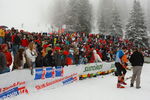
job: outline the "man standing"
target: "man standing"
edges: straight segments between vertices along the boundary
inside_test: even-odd
[[[127,48],[125,47],[123,47],[122,50],[118,50],[116,54],[115,64],[116,68],[116,72],[118,76],[118,79],[117,88],[124,88],[126,87],[122,86],[122,84],[125,85],[127,84],[124,82],[124,77],[126,73],[126,69],[124,68],[123,63],[121,59],[123,57],[124,53],[125,51],[126,53]]]
[[[136,78],[136,87],[137,89],[141,88],[140,83],[140,79],[142,68],[144,61],[144,57],[142,53],[136,48],[135,49],[132,55],[131,54],[131,58],[129,60],[131,63],[133,67],[133,73],[130,86],[131,87],[135,86],[134,85],[134,82]]]

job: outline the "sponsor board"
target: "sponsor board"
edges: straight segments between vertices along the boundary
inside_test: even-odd
[[[9,90],[4,92],[5,93],[0,94],[0,100],[4,100],[4,99],[13,97],[19,95],[18,88],[19,87],[14,87],[16,88],[13,88]]]
[[[94,63],[81,66],[80,64],[81,68],[80,75],[86,74],[90,74],[99,72],[103,72],[108,71],[115,68],[114,63],[112,62],[110,63],[105,62],[101,63]]]
[[[25,82],[17,82],[15,83],[10,86],[4,88],[0,88],[0,100],[3,99],[1,100],[8,98],[9,98],[22,94],[26,93],[27,95],[29,93],[27,89],[24,85],[25,85]]]
[[[11,85],[7,87],[1,88],[0,89],[0,93],[4,92],[10,89],[23,85],[25,85],[25,81],[21,82],[18,82],[14,83]]]
[[[53,81],[48,82],[38,85],[35,86],[36,90],[40,90],[47,87],[52,86],[54,84],[56,84],[63,81],[73,77],[78,75],[76,74],[78,73],[73,73],[75,74],[72,74],[68,76],[58,79],[57,79]]]
[[[98,71],[102,69],[103,65],[101,64],[98,65],[94,64],[96,65],[93,65],[89,66],[91,65],[86,66],[83,72],[94,71]]]
[[[74,82],[78,80],[78,77],[76,76],[72,77],[71,77],[67,79],[62,82],[64,86],[65,85],[66,85]]]
[[[0,75],[1,82],[0,87],[0,99],[3,98],[11,97],[19,95],[24,93],[24,94],[36,92],[40,90],[44,90],[56,88],[60,86],[66,85],[78,80],[80,75],[85,75],[100,72],[106,71],[110,70],[114,68],[114,64],[113,62],[111,63],[104,62],[102,63],[95,63],[83,65],[72,65],[61,67],[51,68],[53,67],[41,68],[35,69],[35,74],[32,76],[29,69],[19,70],[15,70],[10,73],[5,73],[7,74]],[[19,74],[22,73],[24,74]],[[14,79],[15,76],[15,81]],[[29,89],[29,93],[28,91]]]
[[[62,77],[64,73],[64,68],[60,66],[54,68],[50,67],[46,68],[41,68],[35,69],[35,76],[34,80],[44,79],[49,78]]]

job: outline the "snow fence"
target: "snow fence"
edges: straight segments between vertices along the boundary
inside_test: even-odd
[[[77,81],[80,79],[82,79],[90,76],[107,74],[113,72],[115,68],[114,63],[115,62],[104,62],[100,63],[94,63],[79,65],[72,65],[63,67],[59,66],[54,68],[50,67],[42,68],[38,68],[34,69],[34,75],[31,75],[31,71],[28,69],[20,70],[16,70],[9,73],[3,74],[0,75],[0,80],[1,78],[0,85],[0,100],[2,100],[6,98],[11,98],[11,97],[23,94],[28,94],[40,91],[52,89],[69,84]]]

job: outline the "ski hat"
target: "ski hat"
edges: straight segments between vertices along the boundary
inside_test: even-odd
[[[60,47],[56,47],[53,49],[57,50],[61,50],[61,48]]]
[[[8,44],[2,44],[1,47],[2,49],[8,46],[6,45]]]

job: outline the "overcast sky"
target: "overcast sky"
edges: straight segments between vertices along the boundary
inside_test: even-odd
[[[0,25],[15,26],[16,26],[20,25],[24,23],[26,25],[42,24],[51,23],[50,21],[48,22],[47,20],[53,15],[48,15],[52,10],[53,12],[54,1],[56,0],[0,0],[0,10],[1,14],[0,19]],[[149,1],[147,0],[139,0],[142,1],[142,5],[146,7],[148,5],[146,1]],[[127,4],[130,5],[132,4],[133,0],[127,0]],[[94,1],[96,0],[92,0],[90,1]],[[120,2],[123,0],[119,0]]]

